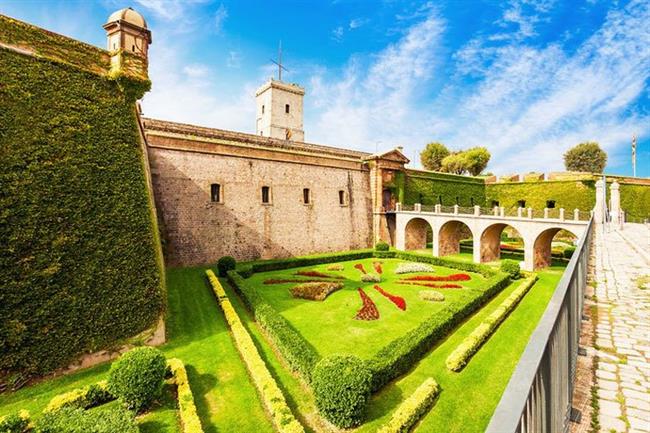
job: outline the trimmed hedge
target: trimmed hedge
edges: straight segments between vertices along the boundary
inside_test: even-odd
[[[69,407],[87,409],[106,403],[116,398],[108,391],[107,381],[103,381],[81,388],[75,389],[65,393],[53,397],[43,412],[51,412],[59,410],[64,407]]]
[[[390,247],[389,248],[389,244],[384,241],[380,241],[375,244],[375,251],[389,251]]]
[[[34,432],[37,433],[139,433],[139,428],[135,419],[134,413],[122,407],[119,406],[111,408],[99,409],[88,411],[79,408],[65,407],[58,411],[45,413],[42,417],[37,420]]]
[[[446,360],[446,365],[448,369],[457,372],[463,369],[472,357],[490,337],[499,326],[515,308],[534,284],[537,279],[537,274],[523,280],[517,288],[469,335],[464,339],[454,351],[450,354]]]
[[[313,387],[316,403],[320,413],[329,421],[341,428],[349,428],[359,425],[363,420],[367,402],[370,396],[371,373],[362,360],[354,356],[342,356],[336,355],[323,358],[316,366],[313,376]]]
[[[519,263],[517,261],[508,259],[503,259],[500,264],[500,270],[505,273],[509,274],[512,279],[519,279],[521,271]]]
[[[311,374],[320,357],[314,347],[296,330],[292,327],[286,319],[257,293],[256,288],[251,285],[235,271],[229,271],[227,275],[230,283],[252,313],[258,324],[262,327],[293,370],[299,372],[307,382],[311,382]]]
[[[228,271],[236,269],[236,260],[231,256],[224,256],[219,259],[217,263],[217,267],[220,277],[225,277]]]
[[[173,358],[167,360],[167,364],[172,373],[174,381],[177,387],[177,398],[179,406],[179,410],[183,433],[203,433],[203,431],[200,420],[198,416],[193,394],[190,387],[186,369],[182,361],[178,359]]]
[[[112,346],[153,326],[164,311],[164,294],[159,240],[148,189],[135,104],[150,83],[122,77],[117,81],[70,64],[80,60],[81,44],[61,44],[61,37],[0,15],[0,41],[43,48],[43,57],[33,57],[0,47],[0,186],[0,318],[0,382],[12,380],[3,374],[27,376],[42,374],[67,365],[82,354]],[[100,62],[101,49],[89,49],[87,62]],[[61,57],[61,62],[49,59],[53,53]]]
[[[30,423],[30,417],[29,412],[25,410],[21,410],[19,413],[15,414],[8,415],[0,418],[0,433],[22,433],[27,430]]]
[[[231,304],[220,282],[212,270],[207,270],[206,275],[221,307],[227,322],[232,332],[232,337],[241,356],[248,369],[249,373],[265,407],[270,414],[274,424],[280,433],[304,433],[304,429],[292,413],[288,406],[283,394],[267,368],[254,343]],[[235,272],[230,270],[229,274]]]
[[[466,302],[462,304],[452,304],[435,313],[405,335],[398,337],[385,346],[369,360],[369,365],[373,373],[372,391],[377,391],[396,378],[408,372],[416,362],[420,360],[436,343],[446,336],[469,315],[476,311],[509,284],[510,280],[507,274],[499,273],[487,280],[484,288],[472,289],[467,289],[466,295]]]
[[[403,401],[393,414],[389,422],[377,431],[377,433],[407,433],[419,420],[422,416],[428,412],[440,392],[439,384],[431,377],[425,380],[407,399]]]
[[[110,393],[116,397],[130,409],[139,412],[146,408],[157,398],[161,395],[166,371],[166,358],[160,350],[152,347],[139,347],[125,353],[111,365],[108,378],[108,388]]]

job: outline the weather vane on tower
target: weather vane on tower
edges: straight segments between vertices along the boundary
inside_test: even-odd
[[[278,80],[282,82],[282,70],[289,71],[282,64],[282,50],[281,39],[279,43],[278,54],[278,61],[271,59],[270,58],[271,62],[272,62],[278,66]]]

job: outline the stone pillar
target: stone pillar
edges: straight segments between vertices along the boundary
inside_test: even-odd
[[[405,250],[406,232],[405,234],[406,224],[403,222],[407,216],[403,214],[396,214],[395,235],[395,245],[396,249],[401,250]]]
[[[522,268],[523,270],[532,272],[534,269],[534,242],[524,242],[524,264]]]
[[[436,204],[434,208],[434,212],[438,214],[441,213],[441,206],[440,204]]]
[[[619,189],[620,187],[619,183],[615,180],[610,187],[610,212],[612,219],[612,223],[615,225],[619,225],[621,221],[620,218],[620,214],[621,210],[620,205],[620,193]]]
[[[476,205],[474,207],[474,216],[480,216],[480,206]]]
[[[532,207],[529,207],[527,210],[527,217],[528,219],[532,219],[533,217],[533,211]]]
[[[473,262],[476,263],[481,263],[481,241],[480,236],[476,237],[473,237]]]
[[[563,221],[565,220],[565,210],[564,208],[560,208],[559,211],[559,219]]]
[[[605,215],[604,212],[604,191],[605,185],[602,179],[600,179],[595,183],[596,191],[595,203],[594,212],[594,222],[599,224],[604,222]]]
[[[402,203],[398,203],[400,202],[396,203],[396,212],[401,212],[402,210]]]
[[[575,221],[579,221],[580,217],[580,210],[576,208],[575,210],[574,208],[574,219]]]
[[[505,209],[504,207],[500,207],[499,212],[500,217],[505,217]]]
[[[493,214],[494,216],[498,216],[499,210],[499,209],[496,205],[493,209]]]
[[[544,208],[544,219],[548,219],[549,215],[549,208]]]
[[[455,204],[453,208],[453,212],[456,216],[459,212],[459,205]]]
[[[415,203],[414,206],[414,211],[417,212],[421,212],[421,204],[419,203]]]
[[[522,218],[523,210],[523,208],[522,207],[518,207],[517,210],[517,216],[518,218]]]

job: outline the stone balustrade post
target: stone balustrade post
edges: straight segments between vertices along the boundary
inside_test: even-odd
[[[544,219],[548,219],[549,215],[549,208],[544,208]]]
[[[493,209],[493,214],[494,216],[498,216],[499,209],[496,205]]]
[[[527,217],[528,219],[532,219],[533,217],[533,211],[532,207],[529,207],[527,210]]]
[[[474,207],[474,216],[480,216],[480,206],[476,205]]]
[[[610,187],[610,212],[613,225],[620,225],[620,214],[621,210],[620,205],[620,193],[619,189],[620,187],[619,183],[615,180]]]
[[[518,207],[517,210],[517,217],[520,218],[521,218],[523,213],[523,209],[522,207]]]
[[[596,191],[595,204],[593,216],[596,223],[600,224],[604,222],[605,216],[604,210],[605,206],[604,199],[604,192],[605,184],[601,178],[595,183]]]
[[[563,221],[565,220],[565,210],[564,208],[560,208],[559,211],[559,219]]]
[[[580,217],[580,210],[576,208],[575,210],[574,208],[574,219],[575,221],[579,221]]]
[[[456,216],[459,212],[459,205],[455,204],[453,207],[453,212]]]
[[[414,206],[414,211],[417,212],[421,212],[421,205],[420,203],[416,203]]]
[[[441,206],[440,204],[436,204],[434,208],[434,212],[438,214],[441,213]]]
[[[402,210],[402,203],[398,202],[397,204],[396,202],[396,210],[397,212],[401,212]]]
[[[500,207],[499,212],[501,218],[505,217],[505,209],[504,207]]]

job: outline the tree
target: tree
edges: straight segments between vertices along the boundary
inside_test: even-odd
[[[607,160],[607,155],[605,151],[603,151],[597,142],[583,142],[568,150],[564,155],[565,168],[569,171],[573,171],[597,173],[602,173],[605,167]]]
[[[484,147],[474,147],[462,152],[466,164],[465,168],[472,176],[476,176],[480,174],[487,166],[491,156],[490,152]]]
[[[457,174],[461,175],[468,171],[467,168],[467,161],[462,151],[457,153],[453,153],[449,155],[442,160],[441,169],[442,172]]]
[[[424,168],[428,170],[437,171],[441,170],[442,164],[442,160],[450,154],[450,152],[444,144],[437,142],[432,142],[427,144],[424,150],[420,154],[421,163]]]

